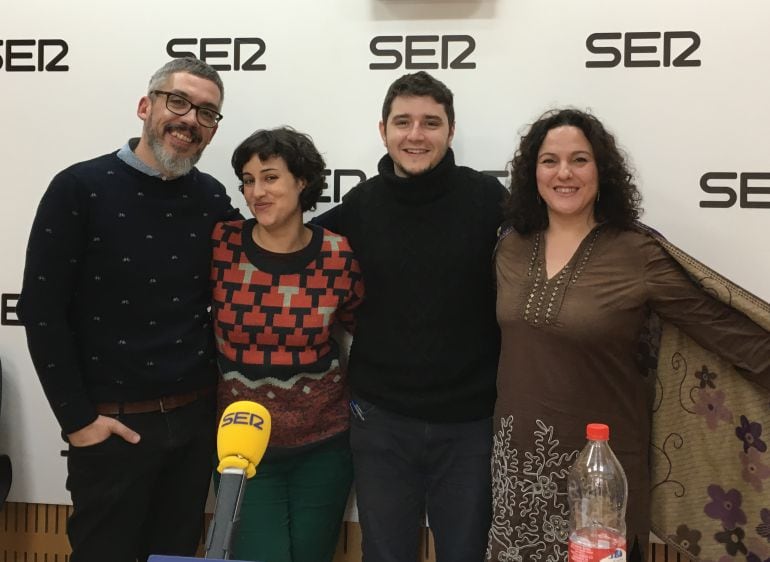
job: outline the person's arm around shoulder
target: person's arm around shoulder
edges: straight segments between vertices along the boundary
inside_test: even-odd
[[[489,190],[492,198],[500,211],[502,216],[502,206],[509,196],[510,192],[498,178],[490,175],[482,173],[482,175],[485,187]]]
[[[364,298],[365,292],[365,286],[359,262],[355,257],[347,239],[343,237],[342,241],[339,244],[339,250],[341,254],[347,254],[351,257],[347,261],[347,271],[350,281],[350,288],[345,298],[336,313],[337,318],[341,324],[349,333],[353,334],[355,329],[355,311],[361,304]]]
[[[217,209],[216,222],[226,222],[240,220],[245,219],[239,209],[233,206],[232,201],[227,192],[225,186],[218,181],[212,178],[215,185],[215,197],[218,202]]]
[[[496,241],[499,231],[504,219],[503,207],[510,194],[509,190],[502,184],[498,178],[482,172],[475,172],[477,175],[478,186],[483,193],[485,225],[494,236]]]
[[[332,232],[344,235],[342,225],[342,215],[343,211],[342,208],[343,202],[340,203],[319,215],[312,218],[310,222]]]
[[[485,209],[489,209],[499,224],[502,220],[503,212],[502,213],[503,205],[510,193],[498,177],[470,168],[464,167],[465,178],[477,193],[477,200],[482,201]]]
[[[346,193],[338,204],[326,211],[314,217],[310,222],[320,226],[334,233],[342,235],[350,238],[354,233],[357,227],[356,223],[360,218],[358,207],[367,182],[362,182]]]

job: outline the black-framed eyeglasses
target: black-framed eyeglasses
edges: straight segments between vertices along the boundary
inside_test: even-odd
[[[171,92],[159,90],[153,90],[151,94],[161,94],[166,96],[166,108],[173,113],[180,116],[186,115],[191,109],[195,109],[196,113],[196,118],[199,124],[204,127],[211,128],[215,127],[219,121],[223,118],[223,115],[210,108],[200,106],[193,103],[181,95]]]

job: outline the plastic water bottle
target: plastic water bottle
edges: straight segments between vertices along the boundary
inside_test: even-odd
[[[587,425],[586,432],[588,443],[579,455],[568,476],[568,487],[570,510],[569,562],[626,562],[625,516],[627,493],[627,481],[622,467],[609,446],[609,427],[603,424],[593,423]]]

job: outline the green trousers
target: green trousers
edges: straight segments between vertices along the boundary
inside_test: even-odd
[[[259,465],[256,475],[247,482],[242,500],[239,525],[233,544],[233,559],[267,562],[332,562],[353,477],[350,452],[346,442],[344,446],[324,446],[286,458],[265,461]]]

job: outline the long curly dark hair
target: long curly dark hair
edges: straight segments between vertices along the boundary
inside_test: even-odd
[[[607,223],[622,228],[628,228],[641,214],[641,197],[622,150],[618,147],[615,139],[597,118],[589,113],[575,109],[553,109],[542,115],[521,138],[520,144],[509,165],[511,172],[510,195],[504,205],[504,213],[507,224],[511,225],[520,233],[525,234],[546,229],[549,223],[546,205],[539,199],[536,178],[538,152],[549,130],[562,126],[573,126],[582,130],[592,147],[598,171],[600,197],[594,206],[594,215],[597,221]]]

